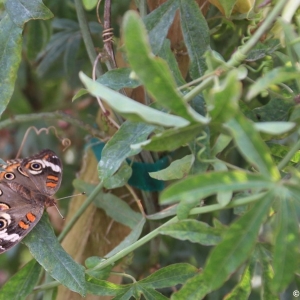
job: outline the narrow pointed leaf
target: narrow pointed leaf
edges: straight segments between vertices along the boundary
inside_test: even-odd
[[[176,149],[184,145],[189,142],[193,139],[200,133],[203,126],[198,124],[192,124],[194,125],[187,126],[183,128],[176,128],[167,130],[160,134],[154,136],[150,139],[139,144],[135,144],[130,147],[133,149],[140,149],[142,148],[146,150],[153,151],[171,151]]]
[[[125,161],[120,167],[117,172],[113,175],[103,180],[103,184],[106,189],[113,189],[124,186],[132,175],[132,169]],[[101,173],[101,168],[99,171],[100,175]],[[101,178],[101,174],[99,177]]]
[[[104,210],[106,214],[116,221],[129,227],[133,229],[137,226],[143,217],[142,217],[141,213],[135,211],[123,200],[119,198],[114,194],[101,192],[99,193],[93,203],[98,207]],[[85,191],[88,197],[96,186],[85,182],[78,179],[75,179],[73,182],[74,187],[80,191]]]
[[[194,156],[190,154],[180,159],[174,161],[166,168],[162,170],[155,172],[149,172],[149,175],[153,178],[166,181],[169,180],[180,179],[188,175],[189,172],[191,168],[192,164],[194,160]]]
[[[271,255],[267,251],[262,245],[258,245],[259,255],[259,261],[261,265],[262,272],[261,277],[262,281],[261,292],[261,299],[264,300],[271,300],[276,299],[274,300],[279,300],[279,297],[272,292],[271,287],[272,280],[274,276],[274,272],[273,267],[271,264]]]
[[[189,240],[190,242],[197,243],[204,245],[216,245],[221,241],[221,237],[222,231],[213,227],[211,227],[204,222],[200,222],[196,220],[183,220],[172,224],[169,224],[160,228],[160,234],[167,235],[180,240]]]
[[[166,61],[177,84],[178,86],[183,85],[186,83],[182,76],[182,75],[178,66],[178,64],[175,58],[175,56],[171,49],[170,40],[166,39],[163,44],[163,45],[158,54],[161,57]]]
[[[185,263],[178,263],[163,268],[150,275],[146,278],[139,281],[139,285],[142,285],[149,288],[162,288],[167,287],[174,286],[178,284],[182,284],[186,282],[186,280],[196,275],[199,270],[193,266],[189,264]]]
[[[230,130],[235,142],[244,158],[257,168],[263,175],[272,179],[276,180],[280,178],[279,172],[272,160],[269,150],[265,144],[262,140],[259,134],[255,129],[251,122],[241,115],[236,115],[235,118],[230,120],[226,125]]]
[[[161,125],[167,127],[182,127],[186,126],[191,122],[181,117],[177,116],[168,114],[144,105],[125,96],[104,86],[99,83],[94,81],[87,77],[84,73],[80,72],[79,76],[81,80],[88,90],[92,95],[100,97],[105,102],[114,110],[118,112],[129,120],[138,122],[139,121],[143,121],[150,124]]]
[[[270,134],[275,135],[279,135],[287,132],[293,129],[296,125],[296,123],[290,122],[282,122],[279,121],[275,122],[265,122],[255,123],[254,125],[255,129],[256,129],[261,132]]]
[[[299,254],[299,247],[300,243],[299,232],[299,228],[298,221],[296,213],[296,199],[288,197],[284,197],[279,199],[278,204],[278,211],[276,215],[277,223],[277,234],[275,238],[275,245],[273,262],[274,266],[274,276],[272,284],[272,288],[275,293],[282,292],[292,280],[295,271],[297,270],[298,266],[295,262],[298,260]]]
[[[41,270],[42,270],[41,266],[34,260],[32,260],[28,263],[13,276],[1,287],[0,300],[14,299],[15,300],[22,300],[26,298],[32,291],[35,286],[38,282]]]
[[[14,24],[11,20],[8,15],[4,13],[2,16],[0,23],[0,65],[1,69],[0,76],[0,117],[8,104],[13,93],[14,89],[15,82],[17,77],[17,73],[21,59],[22,39],[22,29]]]
[[[162,4],[154,10],[143,19],[149,35],[149,40],[153,54],[157,54],[159,52],[162,46],[169,29],[174,19],[175,13],[178,8],[178,0],[169,0]]]
[[[253,274],[253,264],[249,263],[246,267],[240,280],[240,281],[229,294],[228,293],[224,299],[225,300],[233,300],[248,299],[250,295],[252,287],[251,286],[251,281]]]
[[[135,123],[127,121],[123,123],[121,127],[107,143],[102,151],[101,158],[99,165],[100,178],[103,180],[113,175],[118,169],[124,160],[129,157],[138,154],[142,149],[133,150],[130,145],[146,140],[148,136],[156,127],[146,124],[142,123]]]
[[[174,294],[172,298],[173,300],[186,299],[202,299],[205,295],[221,286],[228,278],[249,256],[255,244],[260,227],[268,213],[274,197],[273,193],[268,193],[265,198],[257,202],[248,212],[235,222],[233,223],[225,234],[221,243],[216,246],[211,253],[207,261],[206,265],[202,274],[197,275],[188,281],[179,292]],[[222,270],[221,272],[216,270]]]
[[[98,78],[97,81],[98,82],[105,86],[117,91],[123,88],[135,88],[139,86],[140,82],[134,79],[130,78],[130,75],[132,71],[130,68],[119,68],[117,69],[113,69],[107,72]]]
[[[28,246],[30,251],[34,257],[45,270],[56,280],[67,287],[71,290],[80,294],[83,296],[86,294],[86,288],[84,274],[84,268],[80,265],[76,263],[68,253],[66,253],[57,240],[46,214],[44,214],[40,221],[24,239],[24,243]]]
[[[210,38],[209,29],[206,21],[199,7],[195,1],[191,1],[179,0],[180,12],[180,16],[183,35],[184,39],[188,52],[190,60],[190,74],[193,79],[203,76],[206,69],[205,59],[203,55],[210,47]]]
[[[145,218],[142,218],[136,225],[134,228],[126,238],[115,248],[107,254],[106,253],[105,257],[108,258],[114,255],[120,251],[131,245],[138,240],[142,232],[143,228],[143,227],[146,221]]]
[[[104,280],[106,280],[109,276],[112,270],[113,266],[114,265],[110,265],[104,268],[95,270],[88,270],[95,267],[101,262],[106,260],[97,256],[90,256],[92,257],[88,257],[85,261],[85,266],[87,267],[86,274],[97,279]]]
[[[209,92],[206,98],[208,114],[212,117],[212,121],[219,122],[224,122],[230,119],[237,113],[239,106],[238,102],[240,98],[242,89],[241,83],[238,80],[238,74],[236,70],[232,70],[234,71],[229,72],[225,80],[220,84],[209,90]]]
[[[147,219],[152,220],[158,220],[166,218],[172,216],[176,215],[177,207],[177,205],[173,205],[173,206],[167,208],[157,213],[150,215],[147,216]]]
[[[139,286],[138,287],[140,291],[144,296],[146,300],[167,300],[170,299],[166,297],[157,291],[153,289]]]
[[[275,184],[264,177],[260,175],[256,174],[247,173],[239,171],[233,171],[229,172],[213,172],[191,176],[176,183],[163,191],[160,198],[160,204],[169,204],[181,201],[185,202],[192,201],[199,201],[204,197],[220,192],[236,191],[248,189],[273,189]]]
[[[123,200],[112,194],[108,193],[102,193],[95,199],[94,203],[96,206],[105,210],[106,214],[116,221],[129,227],[132,229],[134,229],[143,217],[140,213],[135,211]]]
[[[151,51],[149,43],[147,39],[146,31],[144,25],[138,15],[138,14],[132,11],[128,11],[124,17],[123,26],[125,47],[127,52],[127,57],[131,67],[136,73],[138,77],[152,97],[163,106],[180,116],[191,122],[195,122],[195,121],[206,124],[209,120],[194,111],[183,99],[182,95],[177,91],[175,82],[166,62],[158,57],[154,57]]]
[[[291,67],[280,67],[271,70],[262,77],[257,80],[256,81],[250,88],[247,94],[247,100],[249,100],[253,98],[263,91],[270,87],[271,85],[285,82],[291,80],[299,78],[299,71],[297,68]]]
[[[87,287],[87,291],[88,293],[93,295],[108,296],[114,296],[125,293],[129,288],[130,290],[130,286],[123,286],[119,285],[106,281],[97,279],[93,277],[87,275],[86,277]]]

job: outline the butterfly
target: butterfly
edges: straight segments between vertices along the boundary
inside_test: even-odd
[[[0,254],[6,251],[18,243],[30,232],[40,219],[44,211],[45,207],[55,206],[56,202],[52,197],[60,187],[62,176],[62,166],[61,161],[53,151],[46,149],[35,155],[22,159],[9,160],[4,164],[0,164]]]

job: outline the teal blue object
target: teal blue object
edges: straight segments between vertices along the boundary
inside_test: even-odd
[[[163,190],[165,185],[164,181],[155,179],[150,177],[148,173],[158,171],[166,168],[169,164],[169,160],[167,156],[160,159],[153,164],[136,162],[131,163],[131,160],[127,159],[128,164],[132,166],[132,175],[129,180],[128,184],[134,187],[144,191],[150,191],[150,192]],[[96,158],[99,162],[101,159],[101,154],[105,145],[106,144],[94,138],[90,140],[89,145],[91,147]]]

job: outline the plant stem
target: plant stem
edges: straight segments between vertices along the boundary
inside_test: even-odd
[[[92,66],[93,66],[95,60],[96,60],[97,56],[90,32],[87,20],[85,14],[84,9],[82,5],[82,1],[80,0],[74,0],[77,16],[80,28],[85,46]],[[103,74],[103,70],[102,69],[101,64],[98,64],[96,70],[97,77],[101,76]]]
[[[226,63],[230,67],[234,67],[238,65],[245,59],[247,55],[253,47],[257,44],[264,33],[266,33],[278,16],[283,9],[287,2],[286,0],[279,0],[270,13],[266,18],[262,24],[258,28],[250,39],[232,55],[231,59]]]
[[[63,230],[58,237],[58,241],[61,242],[73,226],[87,208],[90,205],[101,190],[103,187],[103,182],[100,182],[95,188],[89,196],[82,205],[73,216],[71,220],[69,222],[64,228]]]
[[[36,286],[34,289],[34,291],[46,290],[47,289],[52,289],[60,285],[61,285],[61,283],[57,281],[53,281],[45,284],[39,285],[41,286]]]
[[[183,97],[186,102],[188,102],[190,101],[195,97],[202,91],[207,87],[210,85],[213,80],[215,75],[214,75],[210,77],[205,79],[197,86],[191,90],[191,91],[184,95],[184,97]]]
[[[130,253],[152,239],[156,237],[159,233],[161,228],[164,226],[177,222],[178,218],[176,216],[171,219],[142,238],[134,243],[130,246],[122,250],[113,256],[104,261],[88,271],[92,271],[102,269],[108,266],[113,264],[117,261]],[[237,206],[248,204],[252,202],[256,201],[262,198],[265,192],[260,193],[232,201],[229,205],[225,206],[225,207],[220,204],[215,204],[207,206],[192,209],[190,212],[190,215],[194,215],[206,213],[216,211],[218,210],[231,208]]]

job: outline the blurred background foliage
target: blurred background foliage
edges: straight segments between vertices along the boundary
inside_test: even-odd
[[[99,128],[98,104],[92,96],[86,94],[75,101],[71,101],[83,86],[77,74],[81,71],[90,76],[92,69],[78,21],[74,2],[70,0],[44,0],[44,4],[55,16],[47,20],[31,20],[24,25],[21,61],[13,94],[5,111],[2,115],[2,120],[13,119],[17,115],[27,115],[28,122],[12,122],[11,126],[0,129],[0,146],[2,159],[10,159],[15,157],[30,125],[39,129],[55,126],[59,137],[71,140],[71,146],[64,152],[61,143],[52,130],[38,134],[32,129],[26,138],[22,150],[22,157],[31,155],[46,147],[60,153],[64,166],[63,183],[56,197],[70,195],[73,190],[72,182],[80,168],[87,144],[92,136],[81,123],[77,126],[60,117],[41,115],[48,112],[63,111],[71,117],[101,131],[106,131],[105,126]],[[295,63],[299,64],[299,52],[294,48],[285,48],[286,38],[299,38],[299,8],[295,15],[292,29],[287,26],[283,31],[283,25],[276,23],[247,54],[239,73],[248,72],[248,77],[241,75],[242,89],[240,108],[247,117],[254,122],[299,120],[296,94],[299,93],[299,80],[294,80],[295,76],[287,83],[282,83],[285,73],[281,70],[278,81],[271,85],[271,78],[268,84],[268,90],[261,88],[251,101],[247,101],[253,82],[277,67],[291,67]],[[196,1],[207,22],[209,31],[209,45],[202,45],[201,51],[214,50],[214,56],[205,60],[212,65],[205,65],[202,74],[189,70],[190,62],[193,58],[189,57],[183,41],[176,41],[172,46],[180,71],[176,78],[179,86],[197,79],[196,74],[200,77],[223,61],[228,61],[237,50],[249,40],[278,1],[227,1]],[[135,251],[133,257],[129,257],[125,263],[126,271],[139,280],[147,276],[161,267],[180,262],[187,262],[195,266],[204,266],[211,248],[186,241],[177,240],[167,236],[159,236],[158,249],[144,245]],[[157,9],[159,1],[112,1],[111,16],[118,66],[125,66],[120,30],[124,13],[130,9],[139,10],[144,17],[152,10]],[[30,258],[29,251],[23,245],[19,245],[8,252],[0,256],[0,286]],[[82,0],[91,35],[97,52],[103,49],[103,25],[98,23],[96,9],[97,1]],[[274,160],[281,161],[291,144],[298,138],[298,134],[288,136],[284,134],[279,137],[282,143],[277,143],[267,135],[263,135],[274,155]],[[196,219],[211,225],[217,218],[225,227],[244,212],[232,209],[200,215]],[[242,169],[250,166],[231,143],[220,154],[219,158]],[[209,295],[205,299],[220,299],[232,290],[242,271],[238,270],[224,286]],[[194,147],[185,145],[172,152],[172,160],[184,157]],[[63,222],[54,210],[50,212],[51,222],[58,234],[62,228]],[[130,92],[132,98],[141,102],[146,101],[144,92],[137,88]],[[211,141],[217,138],[219,133],[218,121],[212,125],[209,132]],[[297,277],[282,297],[286,300],[298,283]],[[63,215],[67,214],[69,200],[58,202]],[[258,299],[260,291],[260,284],[254,287],[249,299]],[[206,199],[206,205],[216,203],[216,197],[211,196]],[[158,211],[158,193],[153,193],[152,198]],[[147,233],[158,225],[146,225],[143,234]],[[170,296],[174,290],[170,288],[162,291],[166,296]],[[165,156],[166,150],[157,154],[156,159]],[[99,6],[99,15],[103,17],[103,5]],[[179,34],[174,28],[170,39]],[[3,18],[6,9],[2,3],[1,12]],[[299,160],[297,152],[291,165]],[[201,38],[194,37],[196,44],[201,43]],[[107,65],[101,62],[103,70],[107,72]],[[38,114],[31,120],[28,114]],[[204,98],[211,96],[204,93]],[[198,170],[207,166],[202,165]]]

